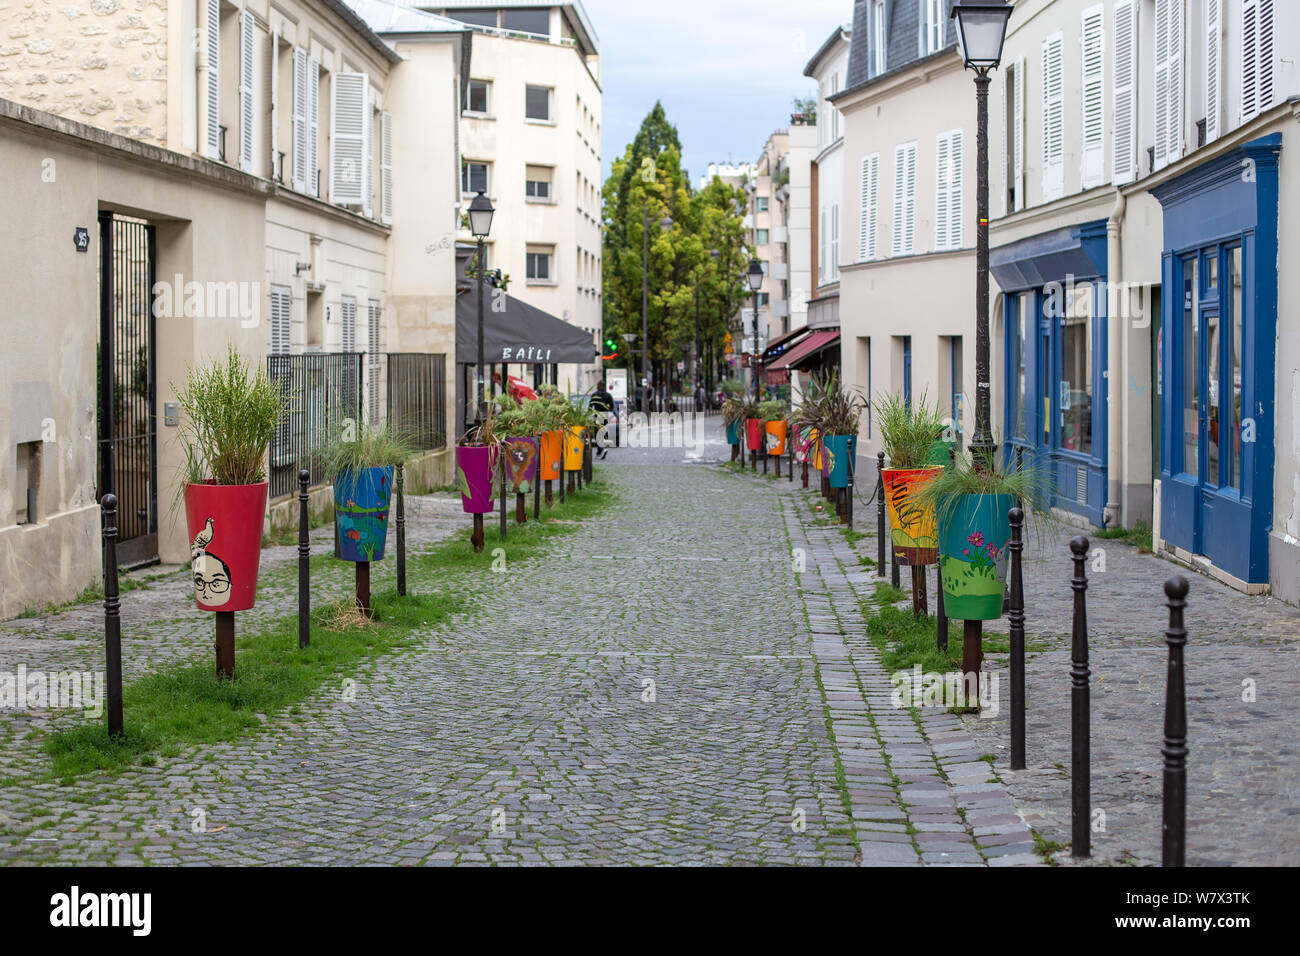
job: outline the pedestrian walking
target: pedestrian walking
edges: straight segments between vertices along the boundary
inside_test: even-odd
[[[591,396],[589,406],[592,411],[605,415],[605,421],[608,421],[608,415],[614,411],[615,405],[613,397],[606,389],[606,380],[600,380]],[[598,459],[605,459],[607,452],[605,447],[598,441],[595,453]]]

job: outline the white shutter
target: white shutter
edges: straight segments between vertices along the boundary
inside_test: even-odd
[[[378,425],[385,407],[381,399],[383,395],[381,378],[384,364],[383,355],[381,309],[378,300],[368,300],[367,379],[369,394],[369,403],[370,421],[372,425]]]
[[[363,109],[362,141],[363,149],[362,174],[362,197],[364,214],[368,217],[373,218],[374,170],[374,148],[373,144],[374,114],[370,93],[369,81],[367,76],[365,87],[365,101]]]
[[[1207,144],[1217,139],[1220,134],[1221,91],[1222,77],[1222,0],[1206,0],[1205,13],[1205,140]]]
[[[289,286],[271,285],[270,290],[271,310],[270,354],[276,355],[289,354],[291,341],[291,310],[292,294]]]
[[[368,80],[365,74],[349,73],[336,73],[332,79],[330,181],[330,200],[338,204],[362,204],[364,200],[364,186],[365,128],[368,120],[367,99]]]
[[[1064,163],[1063,62],[1063,35],[1059,32],[1042,42],[1042,108],[1043,124],[1042,141],[1043,145],[1042,198],[1046,203],[1059,198],[1064,194]]]
[[[1014,72],[1013,155],[1013,163],[1015,183],[1016,210],[1026,208],[1024,151],[1025,139],[1025,80],[1026,60],[1022,58],[1015,63]]]
[[[950,133],[950,166],[949,187],[950,191],[949,208],[949,248],[956,249],[962,247],[964,218],[964,132],[960,128]]]
[[[828,275],[827,262],[827,242],[828,230],[827,213],[825,209],[820,211],[819,223],[819,244],[818,248],[819,260],[819,269],[818,267],[819,279],[824,279]]]
[[[293,50],[292,140],[292,187],[301,193],[306,191],[310,158],[309,154],[307,113],[308,105],[308,58],[305,51],[296,47]]]
[[[381,173],[381,216],[383,223],[392,224],[392,204],[393,194],[392,171],[392,115],[384,111],[381,115],[381,147],[380,151]]]
[[[279,89],[278,73],[279,49],[279,39],[278,30],[273,30],[270,38],[268,75],[270,80],[270,110],[269,119],[270,169],[269,179],[275,180],[278,173],[277,163],[279,142],[278,137],[279,107],[278,103]]]
[[[1273,0],[1242,0],[1241,61],[1241,122],[1245,123],[1273,105]]]
[[[1122,185],[1138,179],[1137,96],[1137,40],[1138,20],[1135,0],[1122,0],[1114,7],[1113,114],[1112,168],[1114,184]]]
[[[915,211],[916,161],[917,143],[898,144],[895,154],[894,211],[892,254],[896,256],[912,254],[914,246]]]
[[[356,302],[354,297],[344,296],[341,301],[340,311],[341,315],[341,346],[340,351],[350,353],[356,351]]]
[[[206,0],[205,25],[205,49],[207,65],[205,79],[205,104],[204,153],[210,159],[220,159],[220,0]]]
[[[1154,169],[1160,169],[1181,157],[1183,131],[1181,50],[1182,46],[1182,15],[1181,0],[1156,0],[1155,77],[1155,118]]]
[[[839,274],[839,235],[840,231],[839,204],[834,204],[831,208],[832,227],[831,232],[831,253],[830,266],[832,279],[837,281]]]
[[[863,158],[861,166],[860,227],[858,260],[863,261],[873,260],[877,257],[878,201],[878,188],[879,154],[875,153]]]
[[[934,240],[934,250],[941,250],[947,248],[950,223],[949,203],[950,199],[950,190],[948,184],[948,177],[951,166],[950,137],[948,133],[940,133],[936,141],[936,174]]]
[[[307,164],[306,191],[312,195],[319,197],[320,193],[318,183],[319,161],[319,118],[320,64],[318,59],[309,56],[307,63]]]
[[[1105,130],[1104,125],[1104,7],[1098,4],[1081,13],[1081,112],[1082,158],[1081,177],[1082,187],[1086,189],[1099,185],[1104,181]]]
[[[252,172],[254,163],[253,140],[254,136],[254,102],[256,39],[254,18],[248,10],[241,10],[239,20],[240,42],[239,107],[239,165],[244,172]]]

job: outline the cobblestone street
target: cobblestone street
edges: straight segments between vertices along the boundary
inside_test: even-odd
[[[859,609],[879,580],[858,559],[876,553],[874,536],[851,543],[796,483],[725,471],[714,418],[696,447],[613,450],[597,472],[616,494],[611,507],[551,545],[545,558],[522,561],[482,585],[476,611],[359,670],[355,700],[345,700],[337,681],[251,737],[68,784],[22,778],[41,772],[49,714],[2,714],[5,792],[0,818],[0,855],[7,863],[621,864],[1037,865],[1031,826],[1058,842],[1068,838],[1068,744],[1068,651],[1059,636],[1040,644],[1029,671],[1029,772],[1005,770],[1006,710],[992,720],[897,708]],[[1296,862],[1294,833],[1277,824],[1294,816],[1293,750],[1281,731],[1295,721],[1295,612],[1273,602],[1246,599],[1194,576],[1189,626],[1190,740],[1189,863]],[[1174,567],[1111,542],[1108,571],[1094,579],[1094,806],[1107,812],[1107,830],[1094,838],[1100,859],[1158,862],[1160,721],[1164,680],[1159,585]],[[182,573],[123,595],[126,678],[180,661],[210,656],[210,619],[192,610]],[[91,604],[0,625],[0,669],[96,667],[102,646],[101,607]],[[1030,639],[1068,632],[1068,568],[1057,558],[1030,566]],[[265,552],[258,620],[293,611],[293,547]],[[412,549],[467,528],[456,500],[436,496],[411,502]],[[1259,680],[1259,704],[1234,704],[1247,677]],[[343,579],[322,573],[312,580],[320,600]],[[859,507],[859,530],[874,530],[874,511]],[[191,814],[203,809],[207,833],[191,833]],[[314,533],[317,553],[329,547],[329,529]]]

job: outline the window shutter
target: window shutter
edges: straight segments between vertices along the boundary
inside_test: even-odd
[[[308,58],[305,51],[295,47],[292,52],[293,58],[292,129],[292,185],[295,190],[305,192],[307,188],[307,181],[310,158],[309,154],[307,114],[308,104]]]
[[[362,200],[364,215],[373,219],[374,191],[374,112],[370,96],[369,80],[366,76],[364,89],[365,99],[363,106],[362,139],[363,152],[362,169]]]
[[[1082,168],[1081,173],[1082,187],[1086,189],[1099,185],[1104,181],[1104,155],[1105,151],[1104,124],[1104,7],[1098,5],[1085,10],[1081,15],[1081,66]]]
[[[220,159],[220,0],[206,0],[206,24],[205,47],[207,64],[205,80],[205,98],[206,102],[204,139],[205,155],[212,159]]]
[[[818,271],[819,279],[824,280],[828,273],[826,262],[827,256],[827,213],[825,209],[820,211],[819,221],[819,230],[818,253],[819,258]]]
[[[1064,164],[1063,138],[1064,134],[1062,57],[1063,49],[1063,36],[1059,32],[1042,42],[1043,151],[1042,200],[1047,202],[1060,198],[1064,192],[1063,172]]]
[[[1241,122],[1245,123],[1273,105],[1273,0],[1242,0],[1241,61]]]
[[[831,256],[829,264],[832,280],[838,279],[839,269],[839,239],[840,225],[838,204],[831,206],[831,218],[832,222],[831,235]]]
[[[949,210],[950,192],[948,184],[948,178],[951,165],[950,144],[950,135],[942,132],[936,139],[936,183],[935,228],[934,249],[939,250],[947,248],[950,223],[950,214]]]
[[[1182,157],[1182,91],[1181,46],[1182,37],[1181,0],[1156,0],[1155,81],[1155,169],[1160,169]]]
[[[240,113],[239,132],[239,165],[244,172],[252,172],[254,161],[253,141],[254,133],[254,98],[256,46],[255,41],[255,26],[252,14],[246,10],[241,10],[239,22],[240,38],[240,79],[238,92]]]
[[[288,354],[290,350],[291,308],[291,291],[288,287],[272,284],[270,293],[271,303],[271,323],[270,352],[274,355]]]
[[[1122,185],[1138,179],[1137,100],[1137,32],[1138,22],[1135,0],[1122,0],[1114,7],[1113,116],[1112,168],[1114,184]]]
[[[331,118],[330,199],[334,204],[363,204],[365,141],[367,77],[363,74],[349,73],[338,73],[333,76]]]
[[[964,209],[963,205],[964,161],[964,131],[959,129],[951,132],[949,186],[950,190],[949,207],[949,248],[960,248],[963,240]]]
[[[356,303],[355,298],[346,296],[341,299],[340,311],[341,315],[341,351],[351,353],[356,351]]]
[[[879,154],[875,153],[863,158],[861,166],[859,261],[875,260],[877,254],[876,243],[878,223],[878,186]]]
[[[278,102],[279,92],[278,69],[279,51],[278,53],[279,41],[278,30],[273,30],[269,50],[270,108],[269,120],[270,168],[270,179],[275,180],[279,172],[277,165],[279,143],[278,138],[279,107]]]
[[[392,171],[392,115],[384,111],[381,115],[381,148],[380,152],[381,172],[381,218],[384,223],[391,224],[392,220],[392,204],[393,194]]]
[[[384,365],[382,336],[381,309],[378,301],[372,299],[367,302],[368,314],[367,345],[368,357],[367,382],[369,390],[370,421],[372,425],[380,421],[384,405],[382,401],[381,377]]]
[[[916,164],[916,142],[898,145],[895,152],[894,213],[892,255],[897,256],[912,254],[914,244]]]
[[[1016,210],[1024,209],[1026,205],[1025,188],[1024,137],[1025,119],[1025,79],[1026,61],[1022,58],[1017,60],[1014,68],[1013,145],[1013,167],[1015,182]]]
[[[320,196],[318,182],[319,158],[319,111],[320,61],[313,57],[309,57],[307,63],[307,164],[306,191],[315,196]]]
[[[1222,0],[1206,0],[1205,14],[1205,139],[1207,143],[1214,141],[1220,134],[1220,123],[1222,68]]]

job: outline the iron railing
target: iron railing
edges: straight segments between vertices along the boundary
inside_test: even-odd
[[[446,448],[446,401],[447,379],[445,354],[387,354],[387,393],[386,414],[389,425],[401,431],[422,451]]]
[[[288,416],[278,425],[270,450],[270,497],[276,498],[295,493],[300,469],[308,469],[313,486],[329,480],[315,454],[328,442],[330,430],[345,427],[348,421],[378,427],[388,424],[400,429],[422,452],[446,447],[446,356],[442,354],[374,354],[346,352],[268,355],[268,375],[288,398]]]

